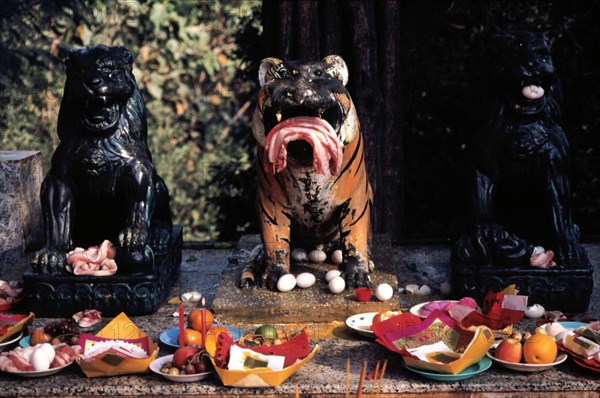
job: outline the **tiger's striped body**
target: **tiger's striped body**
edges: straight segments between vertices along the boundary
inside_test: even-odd
[[[292,247],[313,248],[320,245],[330,250],[341,248],[343,253],[342,269],[348,287],[370,285],[367,249],[369,235],[372,194],[365,167],[364,146],[355,109],[350,96],[344,86],[347,80],[347,68],[341,57],[331,56],[320,62],[306,63],[287,63],[271,58],[264,60],[260,70],[261,89],[253,122],[253,134],[257,140],[258,210],[263,246],[263,271],[262,284],[274,290],[279,277],[290,270],[290,255]],[[248,266],[241,275],[241,287],[253,285],[257,270]]]

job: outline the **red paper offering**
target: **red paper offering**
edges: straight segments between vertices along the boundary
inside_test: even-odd
[[[459,322],[462,327],[467,328],[484,325],[493,330],[501,330],[508,326],[518,322],[522,319],[527,309],[527,296],[506,293],[506,288],[504,291],[497,293],[490,291],[484,299],[482,312],[460,305],[450,309],[449,313],[452,318]]]

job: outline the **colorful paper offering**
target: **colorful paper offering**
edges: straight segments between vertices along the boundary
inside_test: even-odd
[[[84,334],[80,337],[81,352],[75,359],[84,373],[88,377],[98,377],[140,373],[147,372],[150,364],[158,355],[158,345],[136,326],[125,314],[121,313],[110,322],[96,336]]]
[[[483,325],[488,327],[493,330],[501,330],[520,321],[523,317],[527,308],[528,296],[518,295],[514,285],[511,285],[499,293],[490,291],[484,299],[482,312],[460,305],[453,308],[449,311],[450,316],[457,321],[465,328],[472,328]]]
[[[0,315],[0,343],[6,340],[22,330],[26,326],[32,323],[34,318],[34,313],[31,312],[27,315]]]
[[[248,347],[235,343],[227,333],[220,333],[217,342],[214,353],[211,347],[207,347],[216,372],[225,386],[248,387],[269,387],[278,386],[297,371],[315,355],[321,350],[317,344],[311,352],[307,335],[302,333],[286,342],[278,345],[253,347]]]
[[[413,368],[429,370],[450,374],[457,374],[481,360],[491,346],[494,340],[492,331],[487,326],[479,326],[474,332],[461,328],[459,324],[442,311],[436,310],[424,319],[409,313],[405,313],[382,322],[373,324],[371,328],[377,336],[377,342],[402,356],[405,364]]]

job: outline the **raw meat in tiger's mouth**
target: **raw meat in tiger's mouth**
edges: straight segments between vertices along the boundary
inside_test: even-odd
[[[334,129],[327,121],[319,117],[305,116],[298,116],[284,120],[276,125],[269,133],[266,138],[264,165],[266,171],[275,174],[285,169],[287,165],[288,145],[300,141],[308,143],[312,148],[312,165],[317,173],[324,174],[328,171],[333,175],[337,175],[341,167],[343,150],[342,144],[338,139]]]

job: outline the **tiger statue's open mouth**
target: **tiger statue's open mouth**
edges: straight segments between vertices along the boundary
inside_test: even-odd
[[[327,168],[332,175],[337,175],[341,168],[343,148],[336,135],[334,128],[325,120],[318,117],[298,116],[280,122],[271,130],[266,138],[264,165],[265,169],[274,174],[283,170],[287,167],[288,147],[290,155],[304,165],[312,159],[312,164],[316,172],[325,175]]]

